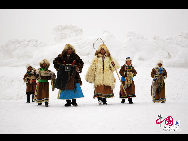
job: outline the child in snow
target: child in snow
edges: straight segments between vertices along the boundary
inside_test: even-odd
[[[42,105],[42,102],[45,102],[45,106],[48,107],[49,99],[49,84],[48,80],[51,80],[52,84],[52,91],[53,89],[53,83],[55,79],[55,73],[54,73],[50,70],[48,70],[48,69],[50,65],[49,61],[45,59],[40,62],[40,67],[37,71],[37,77],[38,81],[35,95],[35,101],[39,104],[37,105]]]
[[[34,69],[31,65],[27,65],[26,67],[27,71],[25,75],[24,76],[23,80],[24,80],[25,83],[26,81],[26,88],[27,102],[25,103],[30,103],[30,95],[32,95],[32,102],[34,102],[34,94],[36,87],[36,72],[35,67]]]
[[[79,98],[84,97],[84,96],[81,89],[82,82],[79,74],[80,72],[81,74],[84,63],[81,58],[77,55],[75,50],[73,46],[69,44],[66,44],[64,49],[61,54],[57,55],[59,56],[55,58],[53,62],[54,66],[54,67],[57,71],[57,77],[55,85],[55,87],[59,89],[58,99],[65,99],[67,103],[65,105],[66,107],[71,106],[71,103],[73,106],[77,106],[76,99]],[[72,103],[71,101],[72,98]]]
[[[111,57],[110,53],[106,45],[104,43],[99,46],[97,52],[96,50],[95,56],[88,70],[85,78],[87,82],[92,83],[94,83],[94,89],[95,87],[94,94],[94,98],[97,97],[98,99],[99,105],[102,104],[107,104],[106,98],[110,98],[114,96],[113,91],[114,87],[115,89],[115,84],[116,80],[113,73],[115,71],[115,67],[117,69],[119,68],[119,64],[115,61],[115,59]]]
[[[119,72],[122,77],[121,76],[122,85],[120,87],[120,98],[122,98],[122,99],[121,103],[125,103],[125,98],[128,98],[129,104],[130,104],[134,103],[132,101],[132,97],[136,97],[135,92],[135,87],[133,79],[134,75],[135,77],[137,73],[136,71],[132,65],[132,61],[129,56],[128,58],[127,56],[125,64],[122,66]],[[123,84],[124,88],[122,86]]]
[[[168,78],[167,77],[167,73],[164,67],[163,68],[163,63],[164,62],[160,61],[158,62],[156,67],[152,69],[151,76],[153,79],[151,89],[151,95],[153,99],[154,104],[156,102],[166,103],[164,102],[166,101],[165,94],[165,84],[164,79]]]

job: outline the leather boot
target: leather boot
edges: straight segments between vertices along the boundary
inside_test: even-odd
[[[107,105],[107,101],[106,98],[102,98],[103,105]]]
[[[71,106],[71,100],[66,100],[67,104],[66,102],[65,107]]]
[[[74,106],[78,106],[76,102],[76,99],[72,99],[72,105]]]
[[[132,99],[133,98],[128,98],[129,104],[133,104]]]
[[[27,102],[25,103],[30,103],[30,94],[27,94]]]
[[[125,99],[122,99],[121,103],[125,103]]]
[[[34,94],[32,94],[32,102],[34,102]]]
[[[48,107],[48,102],[45,102],[45,107]]]
[[[102,103],[102,98],[100,97],[98,97],[98,102],[100,106],[103,102]]]

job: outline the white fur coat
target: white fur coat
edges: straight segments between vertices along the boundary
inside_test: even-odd
[[[89,68],[85,77],[86,81],[90,83],[94,83],[94,85],[95,87],[100,85],[111,86],[112,89],[114,89],[116,80],[113,73],[116,67],[117,70],[119,67],[119,66],[118,62],[111,57],[105,57],[104,62],[104,73],[103,70],[103,64],[102,57],[99,57],[95,56],[95,57],[92,62],[92,63]],[[115,68],[113,66],[112,67],[111,61],[114,61],[115,66]]]

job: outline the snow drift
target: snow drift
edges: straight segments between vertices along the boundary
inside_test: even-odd
[[[114,35],[107,31],[105,31],[100,34],[100,36],[105,42],[110,50],[111,53],[118,61],[123,62],[128,55],[134,60],[133,62],[136,66],[140,66],[144,65],[151,66],[155,65],[156,61],[160,60],[160,59],[164,61],[164,65],[170,67],[188,67],[188,33],[182,33],[176,36],[171,37],[163,38],[156,36],[150,39],[132,32],[130,32],[125,36],[123,40],[118,39],[118,35]],[[54,28],[55,40],[55,44],[48,45],[37,40],[14,40],[10,41],[5,44],[0,46],[0,66],[8,65],[11,66],[22,66],[28,63],[38,65],[38,62],[43,59],[46,58],[50,60],[50,62],[62,51],[66,43],[69,43],[75,46],[77,52],[83,59],[85,63],[90,63],[94,55],[95,50],[93,47],[93,42],[99,37],[93,36],[86,37],[83,32],[81,28],[71,25],[59,25]],[[100,43],[99,41],[95,46],[96,49]]]

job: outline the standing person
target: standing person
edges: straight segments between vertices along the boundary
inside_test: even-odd
[[[164,67],[163,68],[163,63],[160,59],[160,62],[159,60],[156,67],[152,69],[151,76],[153,79],[151,89],[151,95],[153,99],[154,104],[156,102],[166,103],[164,102],[166,101],[165,94],[165,83],[164,81],[167,77],[167,73]]]
[[[128,98],[129,104],[133,104],[132,99],[132,97],[136,97],[135,92],[135,85],[133,79],[134,75],[135,77],[137,73],[135,69],[132,65],[132,61],[129,56],[128,58],[127,56],[125,64],[122,66],[119,72],[122,77],[121,80],[124,87],[124,90],[121,85],[120,87],[120,98],[122,98],[122,99],[121,103],[125,103],[125,99]]]
[[[48,80],[51,80],[52,88],[53,91],[53,83],[55,79],[55,73],[54,73],[50,70],[48,69],[50,65],[49,61],[45,59],[40,62],[40,67],[37,71],[37,78],[38,80],[35,98],[35,101],[39,104],[37,105],[42,105],[42,102],[45,102],[45,107],[48,107],[49,101],[49,84]]]
[[[32,102],[34,102],[34,94],[36,87],[36,72],[35,68],[34,68],[30,65],[28,64],[26,67],[27,71],[25,75],[24,76],[23,80],[24,80],[25,83],[26,81],[26,88],[27,102],[25,103],[30,103],[30,95],[32,95]]]
[[[119,64],[115,61],[115,59],[111,57],[110,53],[106,45],[103,42],[98,48],[95,54],[95,56],[88,70],[85,78],[87,82],[92,83],[94,83],[94,89],[95,87],[94,93],[94,97],[92,98],[98,98],[99,105],[102,104],[107,104],[107,102],[106,98],[110,98],[114,96],[113,89],[115,88],[115,84],[116,80],[113,73],[115,70],[119,68]]]
[[[82,70],[84,63],[81,58],[77,55],[75,50],[73,46],[70,44],[66,44],[62,53],[58,55],[59,56],[55,58],[53,62],[54,66],[54,67],[57,71],[57,77],[55,85],[55,87],[59,89],[58,99],[61,99],[66,100],[66,104],[65,105],[66,107],[71,106],[71,103],[73,106],[77,106],[78,105],[76,101],[77,97],[78,98],[84,97],[83,93],[81,89],[82,82],[79,73],[83,72],[82,71]]]

